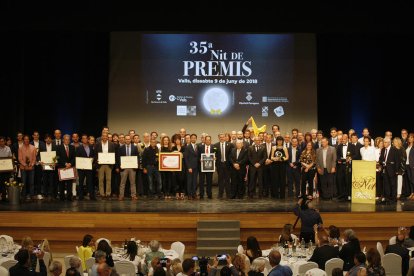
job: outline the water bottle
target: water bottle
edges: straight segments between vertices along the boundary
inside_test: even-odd
[[[304,250],[305,248],[305,242],[303,237],[301,240],[301,250]]]

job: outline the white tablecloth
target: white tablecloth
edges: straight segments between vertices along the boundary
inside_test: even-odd
[[[118,261],[123,260],[123,259],[122,255],[125,254],[123,248],[113,248],[114,253],[112,255],[114,261]],[[175,260],[173,259],[179,258],[179,256],[177,252],[173,250],[161,249],[159,250],[164,253],[165,257],[170,259],[171,260]],[[140,248],[138,255],[143,259],[144,259],[146,253],[151,251],[150,250],[149,248]]]

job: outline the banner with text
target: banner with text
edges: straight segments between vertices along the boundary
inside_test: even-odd
[[[352,203],[360,203],[375,204],[376,190],[376,161],[369,161],[353,160],[352,163]]]

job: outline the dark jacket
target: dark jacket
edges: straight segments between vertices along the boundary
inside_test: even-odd
[[[39,259],[39,266],[40,272],[30,271],[29,268],[24,266],[19,263],[9,269],[9,272],[10,276],[28,276],[37,275],[46,276],[47,274],[46,266],[45,265],[44,261]]]
[[[344,261],[343,271],[349,271],[354,265],[354,258],[355,254],[361,251],[360,246],[359,240],[357,239],[353,239],[344,245],[343,245],[339,253],[339,257]]]
[[[339,256],[339,252],[338,247],[334,247],[329,245],[323,245],[321,246],[316,248],[312,256],[309,261],[317,263],[319,268],[323,270],[325,270],[325,262],[333,258],[337,258]]]
[[[397,244],[392,245],[388,245],[385,251],[385,254],[392,253],[399,255],[402,259],[402,275],[407,275],[409,267],[409,262],[410,258],[408,249],[397,243]]]

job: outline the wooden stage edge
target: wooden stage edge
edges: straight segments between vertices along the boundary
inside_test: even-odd
[[[266,249],[276,242],[284,223],[294,223],[297,217],[292,213],[163,213],[118,213],[74,212],[26,212],[2,211],[0,215],[0,234],[6,234],[12,236],[18,242],[25,236],[29,236],[36,242],[46,238],[48,239],[54,252],[65,253],[75,253],[75,246],[80,246],[84,234],[92,234],[96,240],[101,237],[109,238],[114,246],[120,246],[127,239],[134,237],[142,241],[147,242],[153,239],[160,241],[164,248],[170,248],[170,243],[179,240],[186,245],[186,255],[192,255],[196,253],[197,225],[197,220],[240,220],[241,230],[240,239],[244,245],[248,236],[256,236],[262,248]],[[330,212],[328,213],[321,213],[325,226],[334,225],[340,228],[341,233],[346,229],[351,228],[355,230],[361,242],[362,247],[373,248],[378,240],[386,246],[390,237],[395,235],[398,227],[414,225],[414,212]],[[299,232],[300,224],[295,228],[295,233]]]

